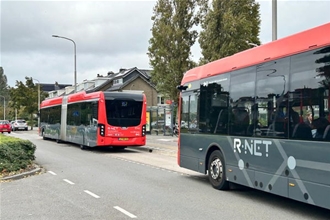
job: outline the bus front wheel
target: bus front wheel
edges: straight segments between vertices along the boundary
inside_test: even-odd
[[[229,188],[229,184],[226,180],[225,165],[225,161],[222,153],[218,150],[212,152],[209,158],[208,169],[208,176],[211,183],[214,188],[221,190],[225,190]]]

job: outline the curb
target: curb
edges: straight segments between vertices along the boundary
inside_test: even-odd
[[[15,180],[21,179],[26,177],[29,176],[34,175],[42,171],[43,170],[39,167],[36,168],[30,171],[25,172],[18,174],[13,175],[11,176],[7,176],[0,179],[0,181]]]

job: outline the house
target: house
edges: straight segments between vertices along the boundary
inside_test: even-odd
[[[40,83],[41,90],[45,92],[48,92],[58,90],[64,89],[65,87],[72,86],[71,84],[58,84],[56,81],[54,84],[44,83]]]
[[[77,92],[82,91],[90,92],[103,91],[133,91],[144,92],[146,96],[147,100],[147,106],[157,106],[157,104],[164,104],[164,97],[158,94],[155,85],[151,83],[151,70],[139,69],[136,67],[128,69],[121,68],[118,73],[108,72],[106,76],[101,75],[97,74],[96,78],[89,80],[85,80],[77,85]],[[56,89],[49,91],[49,98],[70,94],[74,91],[74,86],[69,85],[64,88]]]
[[[110,72],[105,76],[98,75],[96,79],[94,79],[95,82],[103,80],[102,84],[98,84],[96,83],[94,88],[86,91],[88,92],[101,91],[140,91],[145,93],[147,100],[147,106],[156,106],[159,101],[163,100],[161,96],[158,96],[157,91],[155,85],[152,84],[150,80],[151,76],[150,75],[151,70],[145,70],[135,67],[128,69],[120,69],[118,73]]]
[[[65,93],[66,88],[71,87],[73,86],[70,84],[58,84],[58,82],[53,83],[55,84],[44,83],[40,83],[40,87],[43,92],[48,92],[49,96],[49,98],[51,98],[59,96],[66,94]]]

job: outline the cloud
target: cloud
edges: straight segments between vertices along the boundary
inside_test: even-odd
[[[73,72],[74,47],[72,42],[62,39],[50,37],[54,34],[73,39],[76,45],[78,80],[96,74],[100,71],[116,71],[123,66],[129,67],[136,66],[140,68],[150,68],[147,56],[148,41],[152,35],[150,31],[152,24],[151,17],[155,1],[86,1],[82,2],[72,1],[68,2],[50,1],[3,1],[1,7],[1,66],[3,66],[10,85],[14,85],[15,80],[24,81],[24,76],[31,76],[45,83],[56,80],[62,83],[74,83],[70,76]]]

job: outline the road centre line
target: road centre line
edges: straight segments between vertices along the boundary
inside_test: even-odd
[[[62,180],[72,185],[76,184],[66,179],[64,179]]]
[[[56,173],[52,171],[49,171],[47,172],[53,175],[58,175]]]
[[[101,197],[87,190],[84,190],[84,192],[94,197],[95,198],[99,198]]]
[[[114,208],[126,215],[130,217],[131,218],[136,218],[138,217],[134,215],[129,212],[118,206],[114,206],[113,208]]]

